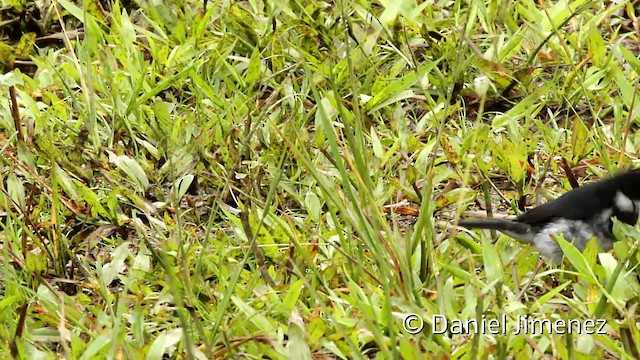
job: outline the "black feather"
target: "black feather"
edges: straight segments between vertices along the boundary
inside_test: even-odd
[[[467,219],[459,221],[459,225],[468,228],[474,228],[494,230],[514,232],[517,233],[525,233],[529,231],[530,227],[526,224],[512,220],[489,218],[483,219]]]

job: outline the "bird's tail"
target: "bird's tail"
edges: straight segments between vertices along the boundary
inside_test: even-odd
[[[501,219],[486,218],[482,219],[468,219],[460,220],[458,224],[461,226],[468,228],[475,228],[493,230],[498,230],[518,240],[526,243],[530,243],[532,237],[530,225],[516,221]]]

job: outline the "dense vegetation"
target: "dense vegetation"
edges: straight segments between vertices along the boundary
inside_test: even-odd
[[[640,36],[637,1],[351,1],[237,1],[39,2],[3,1],[0,11],[0,67],[1,250],[0,353],[22,358],[327,358],[640,358],[637,229],[615,223],[619,241],[611,252],[598,254],[593,246],[582,254],[565,242],[566,261],[560,266],[548,265],[537,253],[505,236],[464,230],[454,226],[464,211],[513,215],[582,184],[634,166],[640,146],[638,85]],[[571,323],[571,333],[516,333],[522,318]],[[493,320],[507,329],[463,331],[462,324]],[[604,324],[602,330],[588,335],[588,320]],[[442,319],[460,322],[442,332]],[[423,322],[425,329],[404,329]]]

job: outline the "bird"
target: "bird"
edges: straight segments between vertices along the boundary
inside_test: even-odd
[[[615,239],[613,232],[613,217],[626,224],[635,225],[638,221],[640,210],[640,170],[631,170],[619,174],[610,178],[590,183],[567,192],[555,199],[523,213],[513,220],[491,218],[475,219],[462,219],[458,224],[466,228],[472,228],[497,230],[525,244],[533,245],[539,253],[548,258],[554,263],[558,264],[562,262],[563,253],[555,237],[561,234],[565,240],[573,242],[574,246],[582,252],[590,239],[595,237],[600,248],[606,251],[612,250]]]

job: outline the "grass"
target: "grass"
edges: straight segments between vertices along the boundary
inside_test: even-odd
[[[599,253],[594,245],[581,253],[560,239],[567,260],[560,266],[547,265],[533,250],[502,235],[464,231],[454,225],[466,210],[492,214],[515,214],[585,183],[637,165],[638,125],[639,24],[634,0],[606,3],[590,1],[436,2],[288,1],[79,3],[63,0],[43,5],[27,1],[2,4],[0,61],[5,71],[0,78],[0,133],[2,237],[0,353],[19,358],[296,358],[332,359],[337,358],[640,358],[638,248],[639,230],[616,222],[617,243],[611,253]],[[555,332],[516,333],[524,316],[540,325],[553,322]],[[571,334],[557,332],[561,322],[572,323]],[[497,321],[504,329],[490,334],[489,321]],[[450,321],[449,331],[442,331],[442,317]],[[465,329],[476,321],[480,331]],[[586,329],[591,322],[603,328]]]

